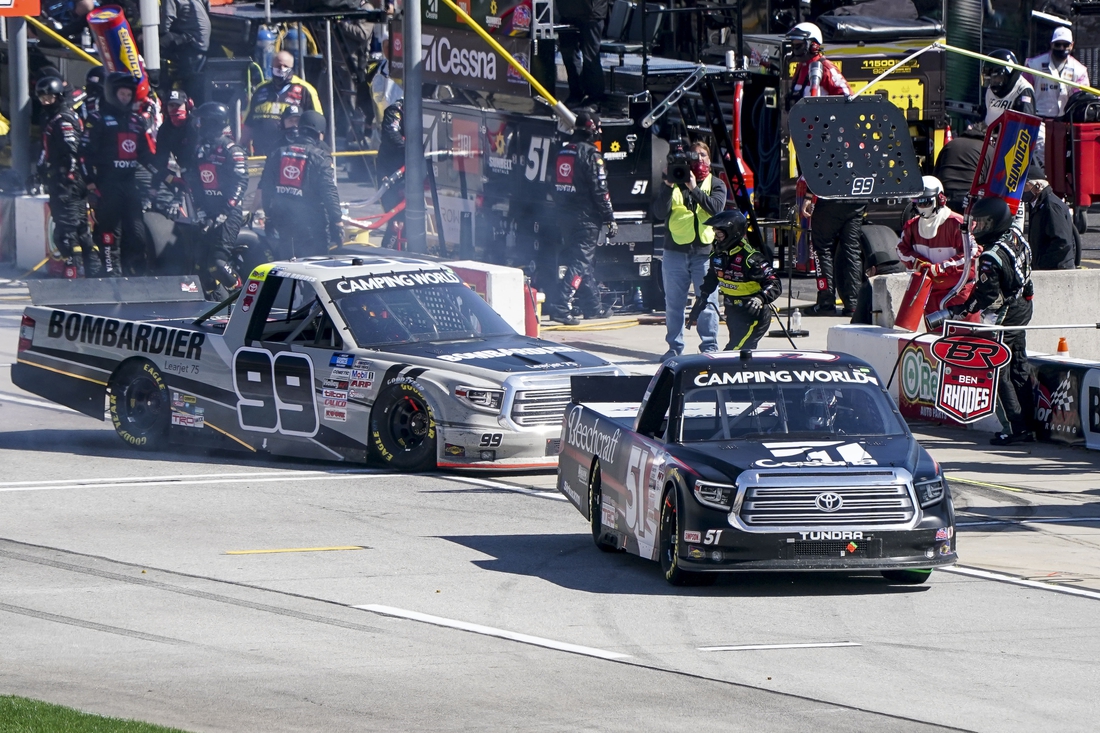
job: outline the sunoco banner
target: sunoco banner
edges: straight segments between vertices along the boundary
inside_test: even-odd
[[[473,31],[426,25],[422,32],[422,56],[424,63],[423,79],[427,83],[453,85],[468,89],[522,96],[530,94],[530,87],[522,77],[512,69],[506,60],[490,48],[484,40]],[[529,69],[531,46],[530,40],[525,38],[499,37],[498,41],[520,64]],[[391,38],[391,67],[393,76],[403,78],[403,35],[395,30]]]

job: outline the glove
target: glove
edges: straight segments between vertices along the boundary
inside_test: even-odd
[[[753,316],[758,316],[763,311],[764,305],[763,299],[757,296],[753,296],[743,300],[742,299],[741,306]]]
[[[201,229],[205,233],[222,225],[228,218],[226,214],[223,213],[218,215],[213,219],[208,219]]]
[[[608,238],[612,239],[616,237],[618,233],[618,226],[617,222],[613,221],[608,224]]]
[[[692,309],[689,314],[685,324],[686,328],[689,330],[696,324],[707,304],[707,298],[697,297]]]

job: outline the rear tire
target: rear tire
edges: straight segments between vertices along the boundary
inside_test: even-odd
[[[156,367],[147,360],[136,360],[125,363],[110,379],[108,386],[110,392],[109,410],[116,433],[130,446],[144,450],[159,450],[166,446],[170,421],[170,403],[167,386]]]
[[[370,423],[372,444],[376,455],[386,464],[402,471],[419,472],[434,470],[437,464],[436,422],[430,404],[417,383],[399,381],[383,387],[372,409]]]
[[[679,539],[682,534],[679,523],[678,504],[678,496],[674,487],[665,492],[661,507],[659,535],[659,558],[666,581],[675,586],[695,586],[712,584],[716,579],[716,575],[712,573],[702,573],[685,570],[679,566],[678,547]]]
[[[619,548],[606,543],[603,538],[605,528],[602,524],[602,478],[599,463],[596,459],[590,472],[589,481],[589,497],[590,523],[593,540],[599,550],[610,553],[618,552]]]
[[[902,569],[900,570],[886,570],[880,571],[884,579],[893,583],[911,585],[917,585],[925,583],[929,578],[931,574],[931,569]]]

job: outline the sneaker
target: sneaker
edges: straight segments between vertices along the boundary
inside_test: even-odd
[[[580,322],[576,317],[571,314],[566,314],[562,315],[558,314],[549,314],[549,320],[568,326],[576,326],[580,324]]]
[[[670,349],[664,353],[659,359],[659,363],[664,363],[671,359],[675,358],[680,355]]]
[[[850,318],[854,316],[854,309],[845,308],[841,311],[840,315],[841,317]]]
[[[1036,441],[1034,435],[1031,431],[1024,431],[1010,434],[1002,432],[996,434],[990,441],[990,445],[1003,446],[1019,443],[1028,443]]]
[[[611,308],[602,305],[595,310],[583,312],[583,317],[587,320],[605,319],[609,317]]]
[[[812,317],[821,316],[837,317],[839,313],[835,305],[823,304],[818,304],[808,308],[804,311],[803,315]]]

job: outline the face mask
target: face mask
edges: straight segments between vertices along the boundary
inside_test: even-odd
[[[1021,199],[1024,203],[1033,203],[1036,197],[1034,192],[1030,190],[1023,192]]]
[[[188,114],[186,107],[179,106],[169,109],[169,118],[173,126],[179,127],[186,123]]]
[[[1068,48],[1058,48],[1052,47],[1050,54],[1052,60],[1059,62],[1065,61],[1068,58],[1069,52]]]
[[[703,181],[709,173],[709,164],[698,161],[692,164],[692,171],[694,174],[697,181]]]
[[[917,206],[916,209],[920,217],[927,219],[929,219],[933,217],[937,208],[934,204],[929,206]]]
[[[273,78],[285,81],[289,80],[293,74],[293,67],[272,67],[272,74]]]

